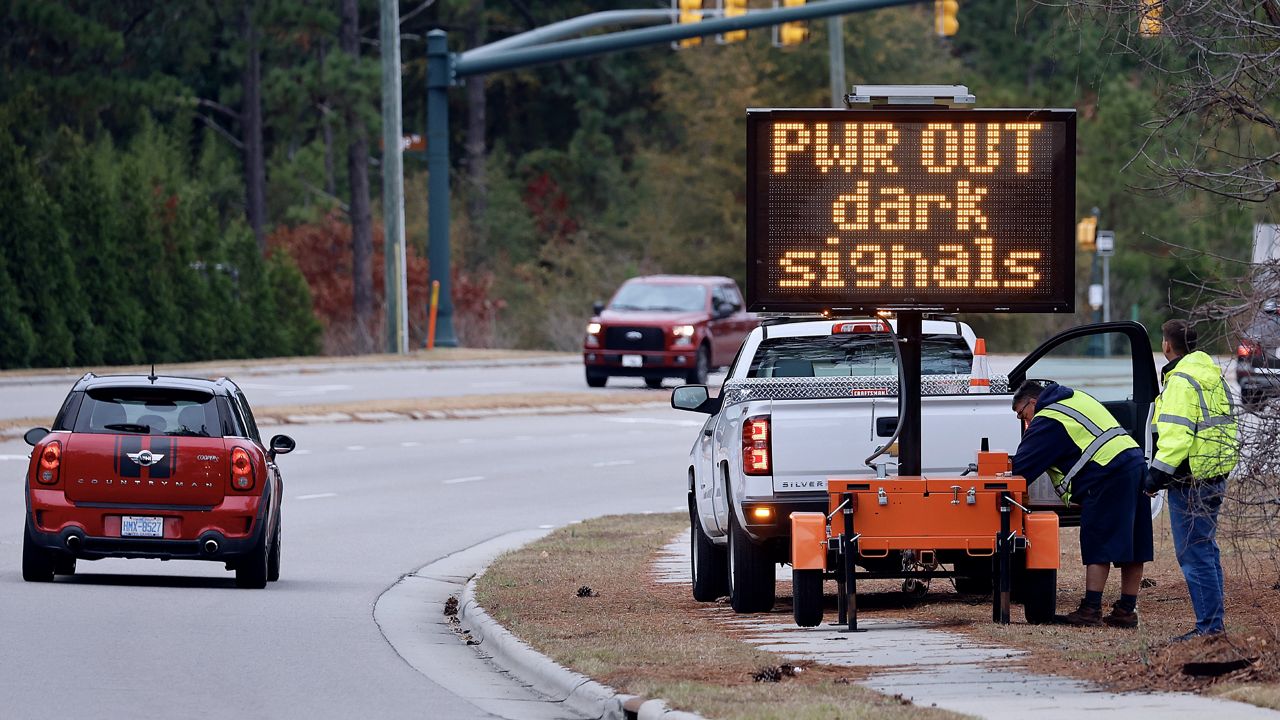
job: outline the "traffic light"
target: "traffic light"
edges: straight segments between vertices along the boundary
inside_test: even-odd
[[[808,38],[809,33],[807,23],[799,21],[784,23],[776,27],[777,33],[774,43],[775,46],[783,47],[804,43]],[[781,0],[782,7],[799,7],[804,5],[807,0]]]
[[[935,0],[935,31],[937,35],[945,37],[953,36],[957,33],[959,26],[958,18],[959,4],[958,0]]]
[[[703,0],[673,0],[674,8],[677,12],[677,24],[688,24],[702,22]],[[701,37],[683,38],[675,43],[677,47],[691,47],[700,45],[702,41]]]
[[[747,0],[723,0],[723,17],[728,18],[741,16],[747,14]],[[738,42],[746,39],[747,35],[747,30],[737,30],[723,33],[720,37],[721,42],[726,43]]]
[[[1146,38],[1156,37],[1162,33],[1163,27],[1162,13],[1163,9],[1163,0],[1142,0],[1139,27],[1139,35]]]
[[[1077,224],[1077,249],[1080,251],[1093,252],[1096,247],[1096,237],[1098,218],[1096,215],[1083,217]]]

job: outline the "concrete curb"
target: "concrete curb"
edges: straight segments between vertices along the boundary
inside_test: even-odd
[[[361,362],[340,361],[330,362],[313,359],[302,359],[294,363],[270,364],[256,364],[251,361],[231,361],[212,367],[174,367],[164,364],[156,366],[158,373],[203,377],[223,375],[250,376],[269,374],[300,373],[309,374],[342,371],[377,370],[429,370],[524,366],[542,366],[582,363],[581,354],[559,355],[549,354],[525,357],[451,360],[400,360]],[[92,370],[101,374],[143,372],[140,366],[126,366],[119,368],[106,366],[101,368],[51,369],[44,371],[19,370],[11,374],[0,373],[0,386],[40,384],[65,384],[69,387],[87,371]]]
[[[458,618],[469,625],[471,633],[491,655],[494,661],[544,694],[563,702],[575,711],[589,717],[605,720],[705,720],[701,715],[668,709],[664,701],[623,694],[588,677],[565,668],[518,639],[495,620],[477,603],[474,592],[476,580],[486,571],[487,567],[469,580],[459,602]]]

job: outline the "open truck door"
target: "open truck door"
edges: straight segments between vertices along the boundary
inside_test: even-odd
[[[1155,446],[1149,428],[1153,404],[1159,390],[1153,351],[1145,327],[1138,322],[1123,321],[1085,325],[1069,329],[1047,340],[1024,358],[1009,374],[1009,388],[1014,391],[1026,379],[1049,381],[1086,392],[1101,402],[1142,448],[1149,460]],[[1031,485],[1028,493],[1032,509],[1056,508],[1064,525],[1079,525],[1079,508],[1064,506],[1046,478],[1026,478]]]

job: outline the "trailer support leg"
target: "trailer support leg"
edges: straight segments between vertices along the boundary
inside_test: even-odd
[[[999,500],[1000,524],[1000,531],[996,538],[996,550],[998,566],[997,586],[993,595],[993,621],[1006,626],[1010,621],[1010,604],[1012,569],[1012,556],[1013,544],[1011,534],[1011,508],[1010,497],[1007,492],[1002,492]]]
[[[857,615],[855,563],[855,557],[858,551],[858,537],[854,531],[854,521],[855,499],[852,493],[844,493],[842,497],[843,532],[841,536],[841,571],[844,577],[844,586],[842,592],[846,626],[845,632],[860,632],[857,623]]]

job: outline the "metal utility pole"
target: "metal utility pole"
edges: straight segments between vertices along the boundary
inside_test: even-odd
[[[845,107],[844,98],[847,88],[845,81],[845,72],[843,38],[843,16],[836,15],[828,18],[829,50],[829,66],[831,97],[831,106],[836,109]]]
[[[385,266],[386,348],[388,352],[403,354],[408,353],[408,312],[404,214],[403,183],[401,71],[398,0],[381,0],[381,29],[380,34],[382,85],[384,254]]]
[[[802,5],[692,23],[672,24],[676,14],[666,10],[636,10],[595,13],[537,29],[458,54],[449,53],[446,32],[436,29],[427,34],[427,99],[429,194],[428,219],[430,278],[440,282],[436,344],[445,347],[456,346],[450,280],[448,113],[448,89],[461,78],[655,45],[663,45],[686,38],[713,36],[721,33],[838,16],[843,14],[918,3],[922,0],[827,0]],[[666,25],[563,40],[556,39],[611,23],[653,24],[665,21]],[[844,89],[841,69],[841,94]]]

